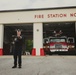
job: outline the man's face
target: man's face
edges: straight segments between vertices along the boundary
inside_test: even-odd
[[[20,36],[21,35],[21,31],[17,31],[17,36]]]

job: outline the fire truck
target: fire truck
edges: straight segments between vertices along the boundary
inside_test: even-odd
[[[70,54],[75,53],[75,42],[74,37],[70,37],[62,36],[51,36],[47,38],[44,38],[43,43],[43,47],[46,55],[47,54],[57,52],[66,52]]]

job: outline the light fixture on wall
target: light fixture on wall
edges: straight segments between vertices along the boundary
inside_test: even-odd
[[[37,29],[37,31],[38,33],[39,29]]]

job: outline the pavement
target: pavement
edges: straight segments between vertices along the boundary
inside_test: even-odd
[[[0,75],[76,75],[76,56],[67,56],[63,55],[65,56],[59,55],[61,56],[56,55],[48,56],[22,56],[22,68],[20,69],[18,68],[12,69],[13,63],[13,56],[12,55],[10,56],[0,56]]]

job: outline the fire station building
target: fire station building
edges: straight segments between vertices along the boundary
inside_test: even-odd
[[[0,55],[4,55],[10,53],[10,44],[11,36],[14,35],[15,31],[14,33],[15,29],[21,28],[23,30],[23,34],[25,37],[25,41],[26,39],[25,43],[26,43],[27,40],[32,40],[32,50],[36,51],[34,52],[35,54],[33,55],[40,55],[38,56],[42,55],[41,49],[42,51],[43,47],[43,39],[47,37],[52,36],[52,32],[55,30],[62,30],[64,34],[62,35],[67,36],[74,37],[75,39],[76,35],[76,7],[60,7],[58,8],[50,8],[36,9],[16,10],[10,10],[0,11]],[[25,47],[26,48],[27,48],[27,44],[25,44]]]

